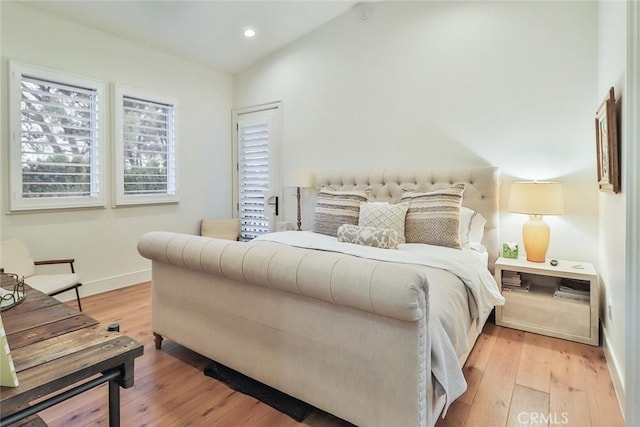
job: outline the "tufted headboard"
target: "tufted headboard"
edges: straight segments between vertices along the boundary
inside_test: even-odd
[[[339,190],[358,189],[362,190],[371,188],[371,201],[387,201],[391,203],[399,202],[404,191],[409,190],[415,190],[423,192],[444,188],[456,183],[465,183],[466,187],[463,198],[463,205],[480,213],[486,220],[483,242],[489,253],[489,268],[493,273],[495,261],[499,255],[499,238],[498,234],[499,212],[499,194],[500,174],[499,169],[492,167],[477,167],[479,168],[441,169],[414,171],[393,170],[360,172],[322,173],[318,175],[316,183],[318,188],[325,186],[329,186]]]

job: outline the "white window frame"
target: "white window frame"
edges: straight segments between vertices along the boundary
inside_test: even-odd
[[[180,199],[179,186],[179,175],[177,143],[178,139],[177,131],[178,109],[178,100],[174,97],[114,84],[113,88],[114,146],[114,207],[136,205],[172,203],[179,203]],[[124,110],[123,105],[125,97],[137,99],[159,104],[171,105],[173,112],[173,121],[168,121],[169,143],[167,165],[168,172],[167,193],[137,195],[125,194],[124,180],[125,176],[124,163]]]
[[[106,124],[106,82],[99,80],[75,75],[42,67],[9,60],[9,134],[10,138],[9,149],[9,212],[58,209],[105,207],[105,185],[106,179],[105,174],[107,130]],[[91,194],[87,196],[27,198],[23,197],[21,105],[22,94],[21,87],[22,76],[29,76],[36,79],[93,90],[97,93],[97,109],[98,113],[96,147],[92,150],[93,154],[91,158]]]

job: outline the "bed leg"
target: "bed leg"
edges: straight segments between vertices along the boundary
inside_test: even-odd
[[[154,332],[153,334],[154,336],[155,348],[157,349],[161,349],[161,346],[163,339],[162,335],[158,334]]]

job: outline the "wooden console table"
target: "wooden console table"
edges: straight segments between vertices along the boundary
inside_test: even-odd
[[[69,306],[36,290],[26,286],[26,299],[21,303],[1,313],[19,383],[19,387],[0,387],[0,425],[45,425],[37,415],[38,412],[106,382],[109,382],[109,426],[114,427],[120,426],[120,402],[119,387],[130,388],[134,383],[134,359],[143,354],[143,345],[117,332],[107,330],[107,326]]]

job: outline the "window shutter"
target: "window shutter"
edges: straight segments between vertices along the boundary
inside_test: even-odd
[[[175,150],[175,136],[174,131],[175,125],[174,106],[127,96],[123,96],[123,154],[124,196],[152,195],[176,195]]]
[[[240,233],[242,241],[247,241],[270,231],[269,221],[265,214],[265,196],[269,188],[270,169],[269,156],[269,128],[267,123],[246,125],[239,124],[238,130],[239,148],[239,201]]]
[[[20,133],[21,173],[22,180],[21,195],[23,199],[97,197],[99,190],[99,176],[98,165],[100,161],[98,148],[99,116],[104,111],[98,111],[98,90],[66,84],[20,74]]]

